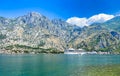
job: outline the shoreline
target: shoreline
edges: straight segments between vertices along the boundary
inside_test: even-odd
[[[32,50],[34,51],[30,51],[16,50],[0,50],[0,54],[65,54],[65,52],[63,51],[36,51]],[[92,54],[92,52],[88,52],[85,54],[83,55],[120,55],[120,53],[118,52],[102,52],[100,51]],[[75,55],[74,53],[70,53],[73,55]],[[65,55],[70,55],[69,53]],[[79,54],[75,54],[78,55],[82,55],[78,53]]]
[[[71,55],[82,55],[80,54],[64,54],[64,52],[60,53],[35,53],[31,52],[33,53],[0,53],[1,56],[1,54],[6,55],[25,55],[23,54],[33,55],[46,54],[58,54]],[[119,54],[117,53],[113,53],[111,54],[82,54],[85,55],[120,55],[120,52]]]
[[[28,52],[24,51],[19,51],[19,52],[8,50],[3,50],[5,51],[1,50],[3,51],[0,50],[0,54],[64,54],[64,52],[62,51],[57,52],[59,51],[56,52],[49,52],[45,51],[47,52],[40,51],[42,52],[36,51],[31,51],[33,52],[29,51],[30,52],[26,51]]]

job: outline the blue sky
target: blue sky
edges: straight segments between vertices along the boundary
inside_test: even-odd
[[[23,15],[29,12],[34,11],[38,12],[50,18],[60,18],[65,19],[76,16],[77,17],[87,17],[87,18],[93,15],[101,13],[112,14],[119,14],[120,12],[120,0],[1,0],[0,3],[0,16],[9,17],[15,17]]]

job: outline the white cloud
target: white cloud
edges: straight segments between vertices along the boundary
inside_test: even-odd
[[[114,16],[115,15],[102,14],[97,14],[99,15],[95,15],[93,16],[88,19],[88,23],[89,25],[93,23],[102,23],[107,21],[113,18]]]
[[[105,14],[101,13],[102,14],[95,15],[87,19],[88,18],[83,18],[73,17],[69,18],[66,22],[71,23],[69,24],[74,24],[81,27],[88,26],[94,23],[102,23],[107,21],[115,17],[114,16],[114,15]]]
[[[83,18],[74,17],[70,18],[65,22],[67,22],[71,24],[76,25],[81,27],[86,26],[88,26],[87,22],[87,18]]]

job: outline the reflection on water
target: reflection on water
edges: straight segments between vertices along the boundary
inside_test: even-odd
[[[0,55],[0,75],[7,76],[118,76],[120,75],[119,70],[120,72],[120,55],[82,55],[84,56],[78,55],[72,55],[56,54],[58,55],[50,54],[42,54],[38,55]]]

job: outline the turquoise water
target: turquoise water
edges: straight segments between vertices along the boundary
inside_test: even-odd
[[[80,56],[82,55],[72,55],[56,54],[47,54],[33,55],[29,55],[25,54],[27,55],[0,55],[0,76],[85,76],[85,75],[81,73],[86,71],[83,69],[87,66],[97,66],[95,67],[106,65],[119,65],[120,63],[120,55],[86,55]]]

